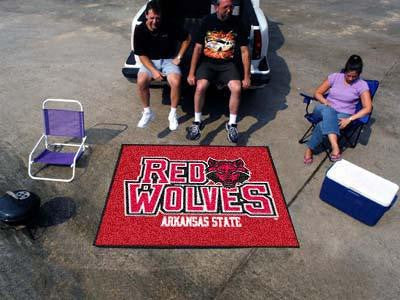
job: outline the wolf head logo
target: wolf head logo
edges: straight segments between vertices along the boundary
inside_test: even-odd
[[[218,161],[210,158],[208,160],[208,166],[206,170],[206,174],[207,178],[211,180],[215,183],[220,183],[227,188],[231,188],[235,187],[237,183],[242,183],[250,177],[249,170],[245,167],[242,159],[238,159],[233,161],[226,160],[222,160]]]

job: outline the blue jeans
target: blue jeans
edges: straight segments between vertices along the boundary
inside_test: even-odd
[[[325,135],[332,134],[340,135],[339,122],[339,118],[348,118],[351,114],[337,112],[336,110],[329,106],[321,104],[317,104],[313,112],[316,116],[322,118],[322,119],[315,127],[313,131],[310,140],[306,143],[310,149],[315,150],[322,142]]]

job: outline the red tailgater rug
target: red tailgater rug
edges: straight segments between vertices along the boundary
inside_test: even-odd
[[[95,242],[95,246],[106,247],[293,247],[300,247],[291,221],[268,147],[183,146],[147,145],[123,145],[120,154],[105,206]]]

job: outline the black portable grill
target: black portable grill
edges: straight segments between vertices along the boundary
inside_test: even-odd
[[[7,192],[4,196],[0,197],[0,222],[3,224],[2,229],[16,229],[16,230],[25,228],[28,229],[29,234],[33,239],[33,235],[30,229],[32,229],[35,225],[35,219],[38,215],[40,207],[40,198],[35,194],[31,192],[24,190],[19,190],[11,192]]]

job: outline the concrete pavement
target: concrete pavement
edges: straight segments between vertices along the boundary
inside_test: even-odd
[[[121,143],[228,145],[223,127],[225,115],[208,124],[199,142],[185,140],[185,128],[191,124],[190,116],[179,109],[184,121],[177,132],[170,133],[167,129],[168,106],[161,104],[161,90],[152,90],[152,104],[158,120],[145,130],[135,128],[140,116],[140,105],[134,85],[122,77],[121,68],[130,50],[130,25],[132,16],[145,1],[86,1],[38,0],[33,2],[4,0],[0,2],[0,127],[0,192],[24,188],[39,193],[50,214],[56,206],[58,215],[52,219],[54,226],[42,226],[39,239],[33,242],[20,232],[0,231],[0,298],[5,299],[77,298],[166,299],[237,299],[296,298],[396,299],[400,293],[400,241],[398,232],[400,212],[398,204],[374,227],[363,225],[320,201],[318,196],[324,174],[330,164],[320,154],[311,167],[304,167],[302,160],[304,147],[296,142],[308,126],[303,119],[304,110],[298,91],[311,92],[329,73],[340,69],[349,55],[359,53],[365,62],[364,77],[379,80],[381,85],[374,100],[373,120],[362,136],[357,148],[345,150],[344,158],[399,184],[400,167],[398,161],[400,107],[398,103],[400,71],[400,5],[395,0],[338,2],[330,1],[261,1],[261,7],[269,19],[271,43],[269,59],[272,71],[271,83],[264,89],[250,93],[243,99],[240,121],[241,145],[268,145],[270,149],[301,246],[297,249],[105,249],[92,246]],[[51,97],[79,99],[84,103],[90,151],[77,170],[77,178],[70,184],[32,181],[27,175],[27,157],[41,133],[41,101]]]

